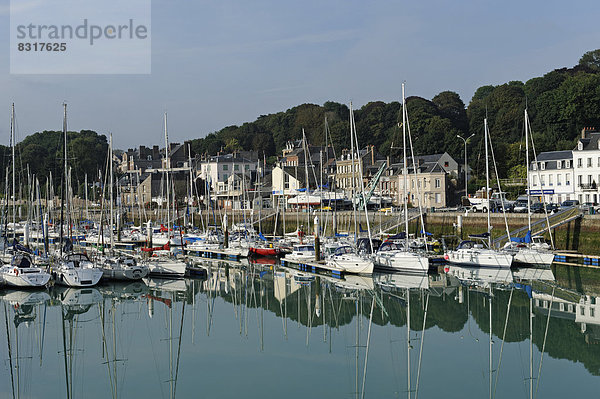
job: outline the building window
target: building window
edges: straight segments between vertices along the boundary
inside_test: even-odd
[[[435,188],[440,188],[441,186],[441,180],[440,178],[436,178],[435,181]]]
[[[592,182],[592,175],[588,175],[588,184],[590,184],[591,186]]]
[[[592,158],[587,158],[587,167],[592,167]]]
[[[228,165],[223,165],[223,171],[227,171],[228,169]]]
[[[532,184],[533,186],[537,186],[537,176],[533,175],[532,178]]]
[[[582,158],[578,158],[577,161],[578,167],[581,168],[582,166]]]
[[[441,195],[440,193],[436,193],[435,196],[435,200],[437,204],[440,204],[441,202]]]
[[[447,161],[444,162],[444,167],[449,167],[449,162]]]
[[[245,165],[244,168],[247,172],[249,169],[249,165]]]
[[[540,180],[541,186],[545,186],[545,179],[543,175],[540,177]]]
[[[583,144],[580,140],[580,142],[578,142],[578,150],[581,151],[583,150]]]
[[[228,174],[226,173],[224,174],[223,175],[223,180],[225,180],[225,182],[228,178]]]
[[[566,160],[565,162],[565,166],[566,168],[570,168],[571,163],[570,160]]]
[[[237,165],[234,165],[234,171],[239,171],[239,165],[235,164]]]
[[[571,175],[567,174],[564,176],[566,177],[565,182],[566,180],[566,185],[569,186],[570,186],[570,176]]]
[[[580,312],[581,316],[585,316],[585,307],[581,306],[580,308]]]
[[[537,170],[537,162],[534,162],[532,166],[532,168],[534,171]]]
[[[541,162],[540,164],[540,168],[541,170],[545,170],[545,164],[546,164],[545,162]]]
[[[557,174],[557,186],[561,186],[561,175],[559,174]]]
[[[557,169],[561,169],[562,165],[562,163],[565,161],[557,161]]]
[[[578,186],[581,186],[583,183],[583,177],[582,175],[578,175]]]

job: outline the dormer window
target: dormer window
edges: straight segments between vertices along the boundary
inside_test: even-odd
[[[537,170],[537,164],[535,161],[532,166],[532,168],[534,171]]]
[[[579,151],[582,151],[583,149],[583,144],[580,140],[578,143],[578,147],[577,147]]]
[[[540,168],[541,170],[545,170],[545,162],[541,162],[540,164]]]
[[[562,167],[562,163],[565,161],[557,161],[557,169],[561,169]]]
[[[566,168],[570,168],[570,164],[571,164],[570,160],[566,160],[565,162],[565,166]]]

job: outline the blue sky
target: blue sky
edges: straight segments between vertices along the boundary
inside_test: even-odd
[[[486,84],[498,84],[513,80],[526,80],[560,67],[575,65],[583,53],[600,47],[600,31],[597,26],[600,4],[594,1],[417,1],[317,1],[229,0],[215,1],[153,0],[152,5],[152,75],[9,75],[9,1],[0,0],[0,52],[6,56],[0,58],[0,111],[0,143],[8,144],[10,102],[16,103],[19,139],[41,129],[61,129],[61,102],[69,103],[69,129],[91,129],[102,133],[113,132],[115,147],[121,148],[162,143],[162,112],[169,112],[169,134],[171,142],[200,137],[225,126],[254,120],[259,115],[281,111],[302,103],[322,103],[328,100],[361,105],[374,100],[399,101],[401,81],[407,81],[407,94],[430,98],[444,90],[456,90],[467,105],[475,89]]]

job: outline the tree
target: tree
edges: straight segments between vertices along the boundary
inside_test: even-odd
[[[586,67],[593,71],[600,71],[600,48],[595,50],[586,52],[579,60],[579,65]]]

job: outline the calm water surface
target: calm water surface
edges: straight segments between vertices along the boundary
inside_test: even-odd
[[[152,280],[131,284],[105,284],[95,289],[76,290],[56,287],[46,291],[0,291],[1,342],[0,398],[229,398],[233,397],[270,398],[418,398],[528,398],[597,397],[600,386],[600,315],[596,315],[596,299],[560,287],[551,276],[531,273],[475,272],[464,269],[450,269],[448,274],[426,276],[380,275],[335,280],[266,265],[212,263],[208,280]]]

